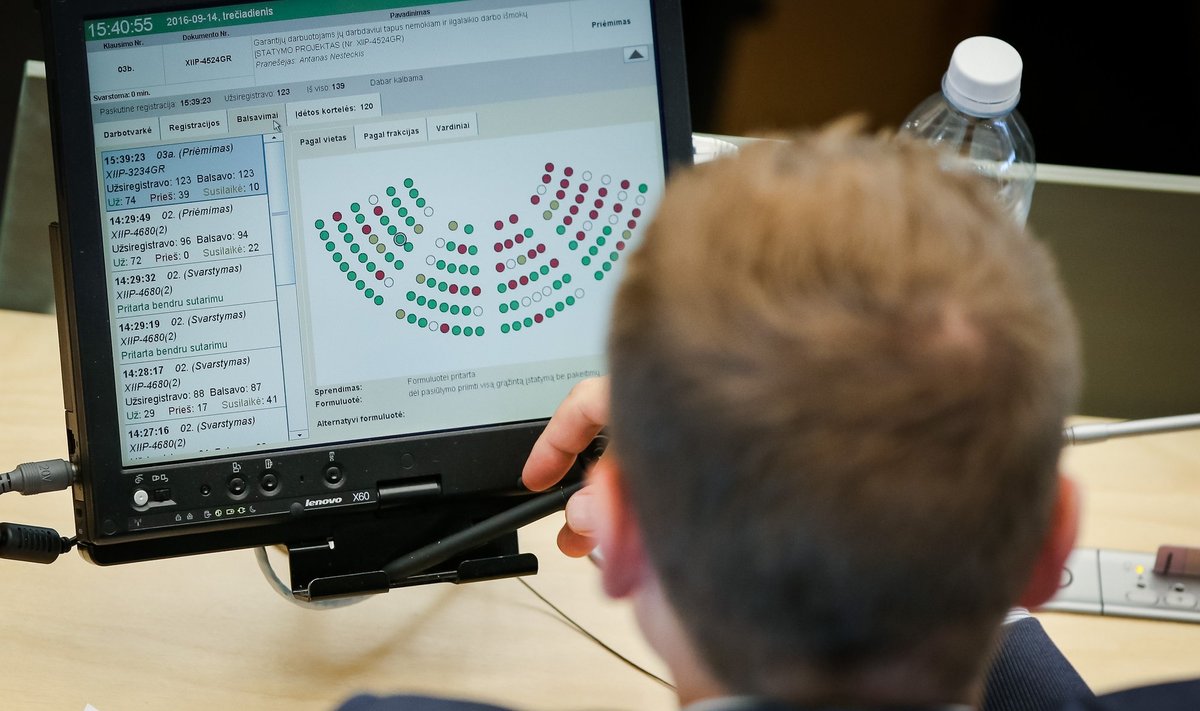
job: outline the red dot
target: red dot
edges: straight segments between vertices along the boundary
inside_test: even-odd
[[[509,289],[516,289],[518,286],[518,282],[515,280],[510,280],[507,285]]]
[[[545,166],[545,171],[548,173],[553,171],[554,169],[554,164],[552,163],[547,163]]]
[[[596,199],[594,203],[594,206],[598,209],[602,208],[604,205],[604,201],[600,199]]]
[[[623,208],[623,204],[618,203],[613,206],[613,208],[614,212],[618,213],[622,212]]]
[[[576,204],[582,204],[584,200],[584,196],[582,194],[578,194],[575,196],[575,200]]]
[[[542,178],[542,182],[545,184],[549,184],[551,181],[551,175],[547,174],[545,174]]]
[[[563,190],[559,190],[558,192],[557,190],[556,197],[560,200],[565,199],[565,193]]]
[[[570,215],[566,215],[563,220],[563,224],[568,225],[572,224],[572,219]]]
[[[375,274],[377,280],[383,280],[385,276],[384,272],[382,270],[378,270]]]
[[[543,314],[539,313],[537,313],[534,317],[535,322],[539,323],[543,323],[544,318]]]
[[[579,188],[582,193],[587,193],[589,188],[588,184],[584,183],[585,184],[581,184],[580,188]]]
[[[616,247],[618,251],[622,251],[625,249],[626,243],[623,241],[619,241],[616,246]]]
[[[623,180],[620,185],[622,189],[628,189],[630,186],[630,182],[627,180]]]
[[[632,229],[636,228],[637,224],[638,223],[634,220],[629,220],[628,224],[628,228],[632,230]]]
[[[460,288],[456,285],[452,284],[449,287],[449,293],[453,294],[457,294],[459,289]]]
[[[369,225],[363,225],[362,229],[362,233],[365,234],[370,234],[371,230],[371,226]]]
[[[494,246],[494,251],[498,253],[501,252],[504,248],[503,244],[498,242]]]
[[[472,288],[471,293],[473,296],[477,296],[481,295],[481,288],[477,286]]]
[[[514,238],[515,243],[519,244],[523,242],[525,238],[523,234],[519,233],[515,235],[514,236],[513,240]]]
[[[569,187],[570,183],[570,181],[566,179],[564,179],[560,181],[560,186],[565,189],[565,188]]]
[[[335,211],[332,216],[333,220],[341,222],[342,218],[342,213],[339,211]]]
[[[495,229],[498,230],[502,230],[504,226],[504,225],[503,221],[499,220],[497,220],[494,224]]]
[[[599,219],[598,218],[598,212],[595,210],[593,210],[589,212],[589,218],[593,220]]]
[[[443,333],[447,333],[450,331],[450,327],[448,323],[443,323],[440,327],[440,331]]]
[[[568,176],[568,177],[573,175],[573,168],[571,167],[566,167],[563,172],[564,172],[564,175]]]
[[[585,232],[581,231],[577,233],[577,241],[581,241],[580,242],[584,241],[585,237]]]
[[[532,205],[536,205],[540,203],[540,197],[536,194],[531,196],[530,200]]]
[[[517,223],[519,218],[516,214],[510,214],[509,218],[508,219],[510,224],[515,224]]]
[[[557,268],[560,264],[558,259],[556,258],[552,258],[549,263],[552,268]]]
[[[512,248],[514,243],[512,239],[506,239],[504,242],[504,247],[507,248],[511,249]]]
[[[537,254],[537,250],[535,249],[531,249],[527,252],[527,256],[531,259],[536,258]]]
[[[538,244],[536,248],[537,253],[544,253],[546,249],[546,248],[545,244]]]
[[[497,263],[495,266],[497,272],[502,274],[505,270],[505,265],[502,263]]]
[[[640,208],[634,208],[631,213],[633,217],[638,218],[641,216],[641,212]]]
[[[374,211],[375,216],[379,216],[383,214],[383,210],[382,206],[375,206]]]
[[[608,193],[608,192],[607,188],[603,187],[601,187],[598,192],[599,197],[606,197]]]
[[[458,253],[462,254],[466,254],[468,250],[467,246],[464,244],[460,244],[457,249]]]
[[[579,209],[578,205],[572,205],[569,209],[570,214],[574,215],[578,214],[579,210]]]
[[[526,285],[530,282],[527,276],[521,276],[519,280],[520,284],[522,285]]]

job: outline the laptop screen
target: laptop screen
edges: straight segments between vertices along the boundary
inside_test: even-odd
[[[83,26],[108,290],[107,296],[123,466],[464,428],[548,417],[575,380],[604,371],[604,326],[623,261],[642,235],[663,188],[665,160],[651,8],[647,0],[275,1],[89,20]]]

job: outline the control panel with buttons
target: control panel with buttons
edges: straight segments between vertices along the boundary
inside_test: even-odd
[[[1200,579],[1158,574],[1154,572],[1155,554],[1098,549],[1080,548],[1073,551],[1066,564],[1058,593],[1041,609],[1129,617],[1138,617],[1187,622],[1200,622]]]

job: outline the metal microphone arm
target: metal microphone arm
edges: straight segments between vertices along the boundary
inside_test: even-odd
[[[1148,434],[1164,433],[1194,429],[1200,429],[1200,414],[1191,414],[1109,423],[1084,424],[1065,428],[1063,432],[1064,444],[1073,445],[1100,442],[1113,438],[1136,436]]]

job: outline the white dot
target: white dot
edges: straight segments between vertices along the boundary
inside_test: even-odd
[[[601,177],[601,183],[605,185],[609,185],[611,182],[611,176],[606,174]]]
[[[446,244],[446,240],[442,238],[438,238],[434,241],[437,248],[445,248]]]
[[[482,316],[483,312],[482,306],[475,306],[472,312],[474,316],[478,317]]]
[[[373,194],[368,198],[368,202],[372,205],[374,205],[378,204],[379,200],[378,196],[374,194]]]
[[[427,265],[432,266],[436,265],[436,258],[431,255],[427,257]]]
[[[578,299],[584,298],[585,292],[582,288],[577,288],[574,293],[575,297]]]
[[[618,223],[618,218],[616,214],[610,216],[609,220],[610,224],[615,225]]]
[[[539,185],[536,190],[536,192],[540,195],[545,195],[547,190],[546,186],[544,185]]]
[[[425,216],[428,217],[432,217],[435,213],[434,209],[431,207],[426,207],[424,211]]]
[[[622,202],[626,201],[628,199],[628,195],[626,191],[622,191],[618,193],[618,200]]]
[[[384,282],[385,286],[389,288],[393,287],[394,285],[394,279],[390,277],[389,277],[384,280]]]
[[[528,307],[532,304],[530,297],[526,296],[527,297],[523,297],[522,302],[521,302],[523,306]]]
[[[430,321],[428,326],[428,330],[432,331],[436,331],[439,329],[440,325],[437,321]]]
[[[506,265],[508,269],[515,269],[517,265],[516,261],[514,259],[511,259],[507,260]]]
[[[646,199],[644,195],[639,194],[635,199],[636,204],[640,206],[645,205]]]
[[[584,181],[591,181],[592,179],[592,173],[589,171],[585,171],[582,176]]]
[[[590,221],[585,221],[582,226],[584,231],[591,231],[593,228],[593,223]]]
[[[551,295],[552,291],[551,287],[548,286],[543,288],[541,292],[544,296],[548,297]]]
[[[540,302],[542,299],[542,294],[539,292],[535,292],[532,294],[532,298],[534,302]]]

